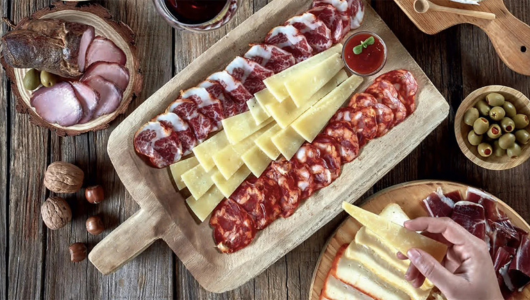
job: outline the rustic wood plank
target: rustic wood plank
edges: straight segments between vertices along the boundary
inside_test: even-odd
[[[8,245],[9,241],[8,236],[9,220],[8,213],[9,209],[8,194],[8,189],[9,185],[8,176],[9,165],[8,161],[10,146],[10,129],[8,116],[10,116],[9,88],[5,70],[0,67],[0,99],[5,99],[0,102],[0,300],[8,300],[8,262],[9,258]],[[9,5],[7,0],[0,1],[2,15],[9,16]],[[0,26],[0,36],[6,33],[9,29],[5,23]]]

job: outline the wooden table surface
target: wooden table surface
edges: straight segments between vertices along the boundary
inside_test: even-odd
[[[158,241],[141,255],[114,274],[103,277],[87,260],[76,264],[70,262],[68,248],[71,243],[83,242],[92,247],[106,235],[94,237],[86,232],[84,224],[88,216],[101,214],[109,232],[139,209],[137,204],[130,198],[113,169],[106,152],[106,143],[111,132],[124,117],[119,117],[108,130],[73,137],[61,138],[50,132],[32,125],[27,116],[16,113],[13,95],[3,70],[0,70],[0,282],[0,299],[276,299],[307,299],[312,273],[323,245],[335,228],[346,217],[343,213],[259,276],[234,291],[218,295],[209,293],[202,289],[165,244]],[[451,115],[410,155],[371,189],[363,198],[392,185],[418,179],[439,179],[457,181],[486,189],[509,204],[526,219],[530,221],[530,161],[512,170],[499,172],[484,170],[469,162],[458,148],[453,131],[453,118],[460,103],[470,92],[485,85],[498,84],[510,86],[530,96],[530,78],[512,72],[498,58],[486,35],[479,29],[467,25],[451,28],[435,36],[428,36],[418,30],[392,0],[377,0],[370,3],[395,33],[451,105]],[[137,43],[145,84],[141,96],[130,105],[128,112],[132,111],[173,76],[230,30],[267,4],[268,0],[244,0],[234,20],[226,27],[213,33],[197,34],[173,30],[157,15],[151,0],[94,0],[107,7],[116,18],[128,24],[137,34]],[[50,195],[41,182],[48,163],[58,160],[75,163],[85,171],[87,184],[103,184],[107,195],[107,201],[97,206],[88,204],[81,193],[67,197],[74,214],[72,223],[57,231],[47,230],[40,217],[40,205]],[[54,1],[48,0],[0,0],[2,14],[15,22]],[[521,20],[530,23],[530,1],[505,0],[507,7]],[[7,25],[2,25],[0,34],[7,32]]]

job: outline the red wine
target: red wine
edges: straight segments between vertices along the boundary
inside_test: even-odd
[[[164,0],[167,7],[172,14],[176,17],[179,22],[186,24],[200,24],[213,19],[223,10],[228,0]]]

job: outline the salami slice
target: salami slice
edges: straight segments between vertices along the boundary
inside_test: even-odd
[[[357,110],[367,107],[373,107],[376,112],[376,118],[378,126],[377,137],[383,136],[392,128],[394,121],[394,114],[391,109],[382,103],[378,103],[374,96],[370,94],[364,93],[360,93],[353,96],[349,104],[349,106]]]
[[[273,45],[261,44],[255,44],[245,53],[244,57],[255,62],[268,69],[275,73],[279,73],[288,68],[292,66],[296,63],[294,56],[290,53],[278,47]]]
[[[254,94],[264,89],[265,87],[263,80],[275,74],[274,72],[266,68],[255,62],[242,57],[238,56],[227,66],[225,70],[235,78],[240,81],[247,90],[252,94]]]
[[[225,119],[239,114],[239,109],[235,102],[231,99],[230,95],[226,94],[224,88],[220,83],[212,81],[206,80],[197,86],[204,88],[215,98],[220,100],[224,111]]]
[[[342,16],[340,12],[333,6],[328,4],[329,5],[324,5],[315,7],[309,10],[308,12],[313,14],[327,26],[331,31],[333,39],[334,44],[338,43],[345,37],[344,33],[349,32],[343,30]]]
[[[342,35],[343,37],[347,35],[351,28],[351,10],[347,0],[314,0],[313,5],[314,7],[331,5],[335,7],[340,13],[341,17],[343,30]]]
[[[166,167],[180,160],[182,156],[182,145],[176,133],[171,128],[162,126],[161,123],[154,121],[146,124],[137,131],[134,138],[134,145],[136,152],[146,157],[153,167],[160,168]]]
[[[274,45],[292,54],[294,57],[297,63],[305,60],[312,56],[313,50],[304,35],[302,35],[298,29],[291,25],[285,26],[279,26],[272,29],[268,34],[265,39],[266,44]]]
[[[281,198],[280,203],[282,210],[281,216],[284,218],[291,216],[296,210],[300,204],[301,200],[301,191],[297,184],[293,174],[293,164],[283,158],[279,160],[275,161],[274,160],[264,173],[268,177],[278,183],[281,191]]]
[[[348,105],[356,110],[366,107],[372,107],[376,104],[378,103],[376,98],[373,95],[365,93],[358,93],[353,96]]]
[[[173,112],[184,120],[186,120],[193,130],[194,134],[197,139],[198,143],[202,143],[203,141],[207,139],[208,135],[213,132],[214,125],[213,121],[209,118],[198,112],[197,108],[197,104],[193,101],[188,99],[177,99],[168,107],[168,112]]]
[[[337,121],[344,121],[350,123],[352,127],[355,127],[352,122],[356,109],[353,108],[349,106],[347,106],[339,109],[331,119],[330,122]]]
[[[224,253],[232,253],[242,249],[249,245],[255,237],[256,231],[253,221],[249,214],[236,203],[229,199],[225,199],[215,209],[210,220],[210,225],[214,230],[213,236],[217,248]]]
[[[294,157],[291,161],[293,168],[293,176],[297,184],[297,185],[301,192],[300,197],[300,201],[306,200],[308,198],[314,193],[315,189],[315,179],[310,169],[307,164],[301,163],[297,160]]]
[[[358,156],[359,152],[359,141],[356,133],[349,122],[341,121],[333,121],[327,125],[324,131],[325,134],[336,139],[340,146],[340,154],[342,163],[347,163],[352,161]]]
[[[409,115],[413,113],[416,109],[416,105],[415,100],[418,89],[418,84],[412,73],[406,70],[395,70],[384,74],[378,77],[375,81],[386,80],[393,84],[395,88],[401,97],[400,100],[403,100],[403,102],[407,108]]]
[[[320,150],[320,156],[326,163],[326,167],[330,172],[332,181],[339,177],[341,173],[341,163],[340,146],[337,140],[327,135],[323,134],[319,134],[312,143],[313,146]]]
[[[219,99],[214,98],[205,88],[195,87],[181,92],[181,99],[188,99],[194,101],[197,105],[198,112],[209,118],[213,121],[213,125],[212,131],[217,131],[222,129],[222,121],[225,117],[222,105]]]
[[[285,25],[291,25],[298,29],[306,38],[308,42],[313,49],[313,53],[319,53],[328,49],[333,45],[333,40],[331,34],[331,30],[320,20],[314,15],[311,13],[307,12],[301,15],[296,16],[286,21]]]
[[[198,143],[193,131],[187,122],[182,119],[177,115],[170,112],[168,112],[157,116],[155,120],[159,122],[164,128],[168,128],[176,133],[181,143],[183,155],[187,155],[191,153],[193,149]]]
[[[372,107],[367,107],[359,110],[353,115],[352,120],[352,124],[354,128],[356,128],[360,142],[361,147],[367,144],[371,140],[377,136],[378,128],[376,117],[376,110]]]
[[[332,171],[327,168],[327,163],[320,156],[320,150],[311,144],[306,142],[297,152],[294,156],[298,163],[307,165],[311,173],[314,178],[314,191],[318,190],[331,184],[333,178]]]
[[[360,27],[364,19],[364,5],[363,0],[347,0],[348,3],[349,13],[351,17],[351,29],[356,29]]]
[[[394,113],[394,122],[393,127],[404,121],[407,116],[407,109],[399,98],[400,97],[397,91],[393,85],[389,81],[385,80],[378,80],[365,90],[365,93],[371,94],[376,98],[378,102],[382,103],[389,107]]]
[[[232,99],[237,105],[240,113],[248,111],[248,107],[245,103],[253,97],[251,93],[246,89],[240,81],[236,79],[226,71],[223,71],[212,74],[207,79],[212,81],[217,82],[222,85],[226,92]]]

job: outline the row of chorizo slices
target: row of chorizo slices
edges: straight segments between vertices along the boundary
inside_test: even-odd
[[[282,158],[273,162],[259,178],[252,176],[242,183],[229,199],[223,200],[214,211],[210,220],[210,226],[213,227],[215,244],[220,251],[226,253],[235,252],[249,245],[258,231],[265,228],[280,217],[287,218],[295,212],[299,205],[317,191],[329,185],[340,176],[343,164],[353,161],[359,155],[360,149],[371,140],[384,135],[415,111],[415,98],[418,90],[417,83],[412,74],[406,70],[395,70],[380,76],[363,93],[355,94],[347,106],[339,109],[322,132],[310,143],[305,143],[289,161]]]
[[[338,43],[351,29],[359,27],[364,15],[364,6],[362,0],[315,0],[313,8],[307,12],[289,19],[284,25],[273,28],[266,37],[263,44],[252,44],[243,57],[237,57],[222,71],[213,74],[198,86],[181,92],[177,100],[169,106],[164,114],[157,116],[138,130],[134,139],[135,151],[142,156],[154,167],[163,168],[177,162],[184,156],[189,155],[194,147],[205,140],[213,133],[222,129],[222,120],[249,110],[246,103],[256,93],[266,88],[263,81],[267,78],[284,70]],[[176,123],[160,122],[160,118],[176,120]]]

